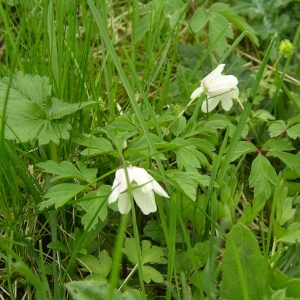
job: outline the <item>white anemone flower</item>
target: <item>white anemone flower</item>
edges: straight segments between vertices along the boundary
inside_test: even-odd
[[[229,111],[233,104],[232,99],[237,98],[239,94],[239,90],[237,86],[238,80],[235,76],[231,75],[223,75],[221,74],[224,68],[225,64],[219,64],[218,67],[205,77],[201,82],[201,86],[194,91],[191,95],[191,99],[194,99],[200,96],[203,92],[207,95],[207,99],[203,103],[201,108],[203,112],[207,113],[213,110],[217,106],[220,101],[224,110]]]
[[[132,195],[135,201],[145,215],[146,215],[157,210],[157,205],[156,207],[154,192],[164,197],[169,198],[169,196],[157,182],[145,169],[137,167],[131,166],[127,168],[128,182],[126,176],[126,172],[124,168],[120,169],[116,171],[115,179],[113,183],[112,190],[107,203],[112,203],[118,200],[118,207],[121,214],[126,214],[130,211],[131,207],[131,201],[130,197],[132,193]],[[131,193],[130,194],[128,183],[130,186]]]

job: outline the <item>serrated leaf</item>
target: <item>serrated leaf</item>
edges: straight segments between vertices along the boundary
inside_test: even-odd
[[[97,177],[96,174],[97,176],[98,169],[96,168],[88,168],[84,163],[80,161],[76,161],[76,163],[79,169],[82,174],[82,175],[86,180],[87,182],[91,183],[96,181]]]
[[[300,157],[296,155],[289,153],[279,151],[275,151],[273,152],[269,152],[268,155],[274,156],[279,158],[282,161],[290,168],[293,170],[300,176]]]
[[[143,264],[148,263],[154,263],[165,264],[167,263],[167,259],[164,257],[164,253],[163,248],[156,246],[151,245],[150,241],[146,240],[143,240],[142,243],[142,262]]]
[[[48,144],[51,140],[57,145],[61,139],[68,139],[71,128],[70,124],[61,118],[86,106],[95,103],[91,101],[82,103],[70,104],[62,101],[55,98],[51,98],[51,86],[48,84],[49,80],[47,77],[33,76],[19,72],[13,76],[8,96],[5,116],[6,120],[5,137],[8,139],[15,139],[22,142],[33,141],[38,140],[40,145]],[[2,114],[3,107],[8,85],[8,79],[4,78],[0,80],[0,114]]]
[[[199,161],[195,155],[193,153],[190,148],[182,148],[184,147],[176,149],[174,151],[176,154],[176,159],[179,171],[180,170],[184,169],[188,172],[196,172],[198,167],[199,169],[201,166]]]
[[[255,195],[259,195],[260,193],[264,193],[267,199],[268,198],[269,198],[271,194],[271,187],[270,183],[274,184],[276,183],[277,175],[273,167],[270,163],[268,159],[261,154],[257,154],[259,155],[256,157],[252,163],[251,170],[249,177],[249,185],[250,187],[254,187]]]
[[[152,240],[161,242],[162,243],[166,243],[165,238],[163,230],[161,226],[158,222],[154,220],[149,220],[144,228],[144,235],[152,239]]]
[[[171,127],[170,130],[175,136],[181,135],[179,134],[185,129],[186,125],[186,118],[183,116],[181,116],[178,120],[177,119]]]
[[[158,283],[163,283],[164,280],[162,274],[158,271],[152,267],[150,266],[143,266],[142,271],[142,275],[143,279],[146,283],[150,283],[152,281]]]
[[[197,183],[194,182],[187,173],[188,172],[175,171],[171,171],[173,172],[168,172],[168,176],[171,183],[172,183],[179,188],[182,193],[183,193],[192,200],[195,201],[196,199],[196,195]]]
[[[220,294],[222,299],[268,299],[269,297],[268,267],[265,260],[260,251],[257,241],[250,230],[240,223],[239,223],[232,228],[227,236],[225,249],[222,260],[223,277],[220,286],[221,287]]]
[[[52,100],[51,107],[47,109],[46,110],[47,115],[48,119],[52,120],[53,119],[58,119],[62,118],[67,115],[71,114],[81,109],[94,106],[97,103],[94,101],[90,101],[78,103],[69,103],[65,102],[53,97]]]
[[[153,263],[166,264],[167,260],[164,256],[163,248],[156,246],[151,245],[149,241],[143,239],[142,243],[141,256],[142,266],[143,280],[148,283],[152,280],[155,282],[161,282],[162,276],[158,271],[153,268],[149,266],[145,266],[146,263]],[[134,238],[127,238],[125,241],[125,248],[122,249],[123,252],[132,263],[136,265],[138,262],[136,247],[136,243]]]
[[[55,250],[66,253],[69,253],[70,252],[68,248],[68,247],[61,242],[57,241],[53,242],[50,242],[47,246],[47,248]]]
[[[286,126],[285,122],[281,120],[277,120],[276,122],[272,123],[269,127],[268,131],[271,137],[276,137],[280,135],[281,134],[286,131]]]
[[[81,154],[83,155],[87,155],[92,156],[90,155],[110,154],[116,156],[118,155],[118,152],[114,150],[112,145],[110,141],[102,137],[96,137],[92,135],[82,135],[78,133],[76,133],[72,138],[74,143],[88,147],[88,148],[82,151]]]
[[[62,178],[75,178],[79,180],[86,180],[86,179],[80,171],[71,163],[67,161],[63,161],[59,163],[57,163],[51,160],[44,162],[37,163],[36,166],[43,169],[43,172],[49,173],[55,175],[51,180],[51,182],[55,181]]]
[[[227,42],[226,37],[233,38],[233,32],[229,24],[228,20],[220,14],[215,12],[211,12],[209,18],[209,38],[210,44],[213,44],[216,51],[220,56],[224,53],[227,47]]]
[[[99,259],[92,255],[85,255],[81,257],[80,256],[79,262],[91,272],[94,274],[101,275],[101,277],[106,278],[107,278],[108,275],[111,269],[112,264],[112,260],[107,251],[106,250],[102,250],[99,255]]]
[[[191,28],[193,32],[198,32],[204,28],[207,23],[209,19],[209,18],[204,8],[203,7],[199,7],[195,12],[192,17],[190,24]]]
[[[271,152],[284,151],[291,151],[295,149],[289,141],[285,139],[275,139],[273,138],[269,140],[263,145],[262,150],[271,151]]]
[[[54,186],[50,188],[48,192],[43,196],[50,199],[46,201],[39,204],[40,208],[40,209],[44,209],[46,207],[53,205],[57,208],[62,206],[72,199],[78,194],[83,191],[87,189],[87,187],[82,185],[75,184],[69,183],[63,183]]]
[[[297,139],[295,138],[300,137],[300,124],[297,124],[287,129],[287,132],[288,136],[292,138],[293,139]]]
[[[233,156],[232,155],[231,161],[234,161],[246,153],[256,152],[257,150],[257,148],[252,143],[244,141],[239,141],[237,145],[236,149]]]
[[[290,244],[300,243],[300,223],[298,222],[294,222],[284,231],[283,232],[281,236],[278,240],[278,242],[282,242]]]
[[[85,255],[79,258],[79,260],[80,264],[86,268],[89,272],[97,274],[101,274],[101,267],[98,260],[95,256],[91,255]]]
[[[81,221],[84,226],[85,230],[89,229],[90,230],[94,228],[99,221],[99,218],[102,222],[106,219],[108,211],[107,210],[107,200],[111,191],[111,186],[104,185],[99,187],[98,191],[92,191],[85,195],[79,203],[79,204],[87,213],[82,217]]]

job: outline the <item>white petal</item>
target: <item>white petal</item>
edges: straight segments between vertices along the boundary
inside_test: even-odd
[[[124,168],[123,168],[116,171],[116,177],[114,183],[115,185],[115,181],[117,184],[117,188],[119,193],[122,193],[127,190],[127,186],[128,188],[126,177]],[[112,186],[114,187],[114,185]]]
[[[197,98],[198,97],[202,94],[204,90],[202,86],[201,86],[195,90],[191,95],[190,98],[193,99]]]
[[[202,85],[206,90],[209,83],[210,82],[221,76],[221,74],[225,66],[225,64],[222,64],[218,65],[216,69],[215,69],[204,78],[201,82]]]
[[[158,183],[156,180],[153,180],[152,183],[152,187],[155,192],[160,195],[164,197],[169,198],[169,196],[165,191]]]
[[[217,97],[209,98],[203,102],[201,108],[204,113],[206,113],[212,111],[218,104],[221,100],[221,97],[223,96],[215,96]]]
[[[154,194],[152,190],[148,191],[150,192],[144,193],[140,190],[142,189],[137,189],[133,191],[133,196],[135,200],[135,201],[145,215],[147,215],[152,212],[154,212],[157,210],[157,206],[156,206]]]
[[[126,192],[119,195],[118,207],[121,214],[126,214],[130,211],[131,207],[131,203],[129,194]]]
[[[238,81],[236,77],[232,75],[223,75],[213,80],[209,83],[207,84],[206,88],[206,92],[210,97],[222,94],[236,88]]]
[[[231,108],[233,104],[232,97],[231,98],[231,93],[226,94],[226,93],[223,95],[222,96],[221,103],[223,108],[225,111],[229,111]]]
[[[142,168],[135,167],[135,173],[133,179],[137,184],[139,186],[141,186],[141,189],[143,193],[145,193],[151,190],[152,188],[151,182],[155,179],[144,169]]]
[[[108,202],[109,204],[114,202],[118,199],[120,194],[117,188],[112,188],[112,191],[110,195],[109,194]]]

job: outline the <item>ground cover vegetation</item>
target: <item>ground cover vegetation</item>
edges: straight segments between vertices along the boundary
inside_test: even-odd
[[[0,299],[250,299],[300,299],[300,150],[300,134],[299,1],[287,0],[202,1],[166,0],[138,1],[78,0],[66,1],[44,0],[0,0],[0,244]]]

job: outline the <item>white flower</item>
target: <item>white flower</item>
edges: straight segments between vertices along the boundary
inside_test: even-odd
[[[128,181],[127,181],[125,169],[124,168],[117,170],[114,182],[113,181],[112,192],[109,197],[108,203],[112,203],[119,199],[118,206],[120,213],[125,214],[129,212],[131,208],[131,204],[130,193],[128,190],[128,184],[130,184],[131,192],[133,196],[135,201],[145,215],[146,215],[157,210],[157,207],[155,202],[154,191],[158,194],[164,197],[169,198],[169,196],[151,175],[147,173],[145,169],[137,167],[127,167]]]
[[[203,112],[207,113],[213,110],[217,106],[220,101],[224,110],[229,111],[233,104],[232,98],[237,98],[239,94],[239,91],[237,87],[238,80],[235,76],[231,75],[221,75],[224,68],[225,64],[220,64],[219,66],[204,78],[201,82],[201,86],[194,91],[191,95],[191,99],[194,99],[200,96],[203,92],[207,95],[207,99],[203,103],[201,108]]]

